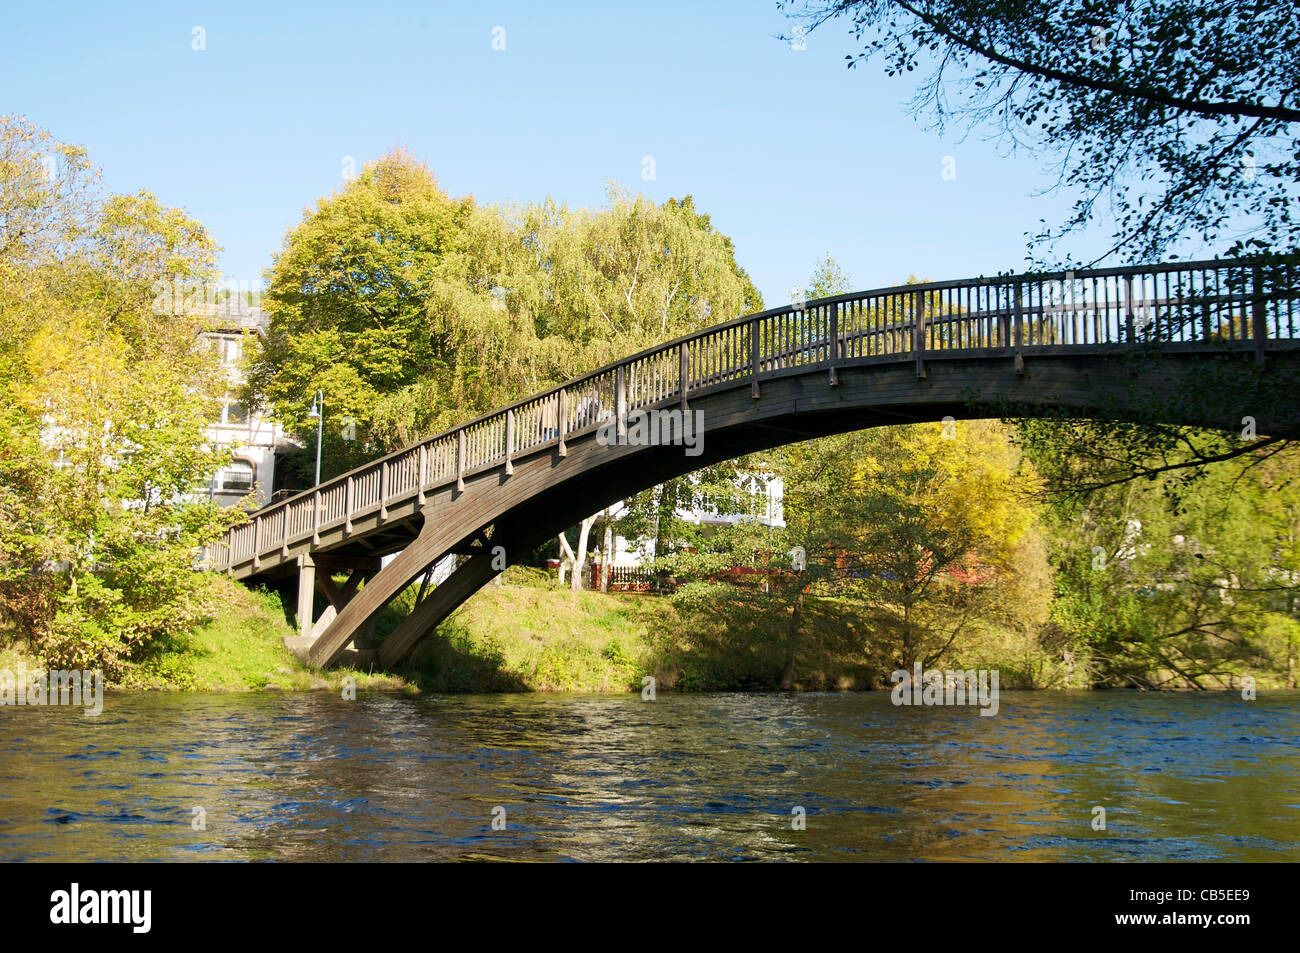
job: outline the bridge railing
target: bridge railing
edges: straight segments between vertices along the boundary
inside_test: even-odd
[[[206,553],[209,568],[225,569],[282,550],[342,524],[349,532],[354,518],[377,511],[382,520],[390,503],[415,497],[422,504],[427,491],[453,481],[461,487],[466,473],[492,466],[512,471],[514,457],[554,443],[564,452],[565,439],[640,408],[687,399],[691,392],[749,380],[757,396],[760,379],[787,370],[876,359],[915,360],[920,375],[927,360],[985,353],[1041,353],[1043,349],[1196,344],[1250,348],[1262,361],[1267,341],[1297,339],[1297,260],[1221,260],[911,284],[788,305],[707,328],[647,350],[403,449],[257,512]]]

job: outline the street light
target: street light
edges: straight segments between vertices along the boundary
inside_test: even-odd
[[[317,390],[312,408],[308,415],[308,419],[316,419],[318,424],[316,455],[315,486],[321,483],[321,447],[323,428],[323,394],[321,390]]]

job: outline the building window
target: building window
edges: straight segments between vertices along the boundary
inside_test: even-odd
[[[216,479],[216,488],[223,491],[240,492],[247,492],[251,490],[254,482],[255,470],[254,466],[250,461],[242,459],[235,459],[229,466],[218,472]]]
[[[227,398],[225,404],[224,422],[228,424],[245,424],[248,420],[248,410],[246,405],[242,402],[232,398]]]

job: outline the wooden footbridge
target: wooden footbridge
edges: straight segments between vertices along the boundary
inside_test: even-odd
[[[296,586],[301,650],[320,667],[334,663],[351,644],[361,648],[379,610],[449,553],[464,556],[447,580],[422,592],[414,610],[377,648],[381,665],[399,664],[443,619],[512,560],[616,500],[706,465],[778,445],[867,427],[955,418],[1060,414],[1099,418],[1155,417],[1166,422],[1238,430],[1249,415],[1261,434],[1300,435],[1300,314],[1296,261],[1215,261],[914,284],[793,304],[716,325],[640,353],[408,447],[257,512],[206,553],[207,566],[251,582]],[[702,454],[688,456],[680,446],[599,439],[613,427],[622,436],[643,411],[702,411]],[[331,602],[321,619],[312,618],[317,584]],[[381,557],[399,554],[381,569]]]

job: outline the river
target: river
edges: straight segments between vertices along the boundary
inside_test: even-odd
[[[1007,691],[995,717],[980,717],[978,708],[892,706],[888,693],[659,695],[653,702],[633,696],[407,696],[364,692],[353,702],[328,693],[108,694],[98,718],[73,708],[0,708],[0,860],[659,860],[1211,860],[1296,861],[1300,850],[1300,692],[1264,693],[1252,702],[1231,694],[1037,693]],[[1106,830],[1094,830],[1095,807],[1105,807]]]

